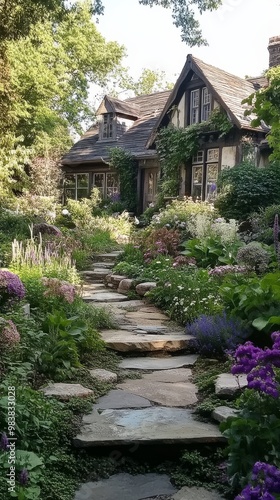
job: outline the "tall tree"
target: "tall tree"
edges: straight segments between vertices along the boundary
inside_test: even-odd
[[[160,70],[152,70],[144,67],[138,79],[131,76],[129,68],[120,66],[114,71],[111,79],[105,89],[102,89],[102,93],[96,97],[96,101],[100,101],[105,93],[113,97],[122,98],[140,95],[149,94],[156,92],[173,89],[174,83],[169,82],[165,72]],[[173,79],[176,79],[175,74]]]
[[[15,97],[13,104],[13,109],[18,121],[16,127],[17,134],[24,136],[24,143],[29,146],[37,142],[45,133],[56,142],[60,141],[62,129],[70,127],[79,133],[81,121],[87,118],[92,112],[87,101],[89,88],[89,83],[104,84],[113,69],[118,66],[124,53],[124,48],[115,42],[106,42],[97,30],[95,25],[92,21],[88,1],[77,5],[60,23],[55,24],[50,21],[43,24],[37,24],[30,32],[29,36],[9,44],[8,53],[11,70],[11,84]]]
[[[25,165],[34,159],[35,168],[41,168],[44,162],[35,160],[39,157],[47,159],[46,165],[71,145],[70,129],[80,133],[80,122],[90,116],[92,111],[88,103],[89,82],[105,84],[112,70],[119,65],[125,49],[115,42],[108,42],[101,36],[92,20],[91,3],[86,1],[73,5],[71,10],[60,21],[46,20],[31,27],[27,36],[5,42],[5,55],[7,62],[4,68],[9,68],[7,79],[10,85],[0,85],[0,91],[6,97],[7,108],[3,106],[4,100],[0,101],[0,110],[6,109],[9,117],[0,135],[0,168],[3,174],[0,178],[0,190],[7,192],[12,188],[20,189],[26,181]]]
[[[191,47],[196,46],[207,45],[207,41],[203,37],[199,22],[196,17],[196,14],[193,8],[194,7],[202,14],[203,12],[216,10],[223,2],[223,0],[139,0],[139,3],[145,5],[152,7],[156,5],[161,6],[172,11],[172,16],[175,26],[181,29],[181,39]]]

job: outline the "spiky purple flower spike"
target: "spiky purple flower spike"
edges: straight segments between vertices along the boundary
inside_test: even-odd
[[[2,433],[1,439],[0,442],[0,449],[4,451],[8,451],[9,449],[9,441],[7,436],[6,433]]]
[[[279,256],[280,251],[279,244],[279,218],[278,214],[276,214],[274,220],[273,232],[274,240],[274,245],[276,256],[276,258],[279,266],[279,260],[280,254]]]
[[[29,478],[29,474],[27,470],[28,469],[23,468],[20,474],[19,481],[21,486],[26,486],[28,482]]]

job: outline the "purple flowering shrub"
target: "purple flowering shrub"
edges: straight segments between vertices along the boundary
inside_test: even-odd
[[[248,483],[252,467],[258,461],[270,463],[274,467],[280,467],[280,399],[279,395],[280,383],[280,331],[272,333],[272,347],[263,349],[254,346],[252,342],[247,342],[243,345],[238,347],[234,355],[235,362],[232,368],[232,373],[236,375],[243,373],[247,374],[248,386],[240,398],[239,403],[240,411],[237,417],[229,419],[221,424],[221,429],[224,435],[228,440],[228,472],[232,485],[236,488],[244,487]],[[258,483],[245,488],[237,500],[244,499],[265,498],[270,499],[275,497],[271,496],[273,492],[267,489],[262,492]],[[261,481],[266,485],[271,482],[271,478]],[[255,496],[261,492],[262,496]],[[254,480],[258,479],[255,474]]]
[[[180,242],[180,235],[179,231],[174,229],[161,228],[159,229],[154,229],[142,240],[141,244],[141,248],[144,254],[144,259],[146,263],[150,262],[159,255],[178,256],[178,249]]]
[[[236,265],[232,265],[228,264],[230,265],[217,266],[210,270],[209,271],[209,276],[223,277],[228,274],[244,274],[248,273],[248,268],[244,266]]]
[[[271,336],[273,343],[271,348],[262,349],[254,346],[252,342],[246,342],[245,344],[238,347],[234,355],[235,363],[232,368],[232,373],[234,374],[247,373],[248,388],[256,390],[260,392],[271,396],[274,398],[279,398],[280,378],[280,374],[278,370],[280,367],[280,331],[278,332],[274,332]]]
[[[0,318],[0,350],[7,350],[12,348],[17,345],[20,341],[20,335],[15,324],[10,320],[5,319],[1,317]]]
[[[13,305],[14,303],[23,299],[25,295],[25,289],[23,284],[19,277],[15,274],[9,271],[5,270],[0,270],[0,307],[7,307]]]
[[[233,351],[240,342],[242,342],[247,335],[242,323],[237,318],[228,318],[224,311],[222,314],[213,316],[203,315],[199,316],[194,322],[187,324],[186,329],[187,333],[193,336],[192,347],[200,354],[207,357],[222,358],[225,356],[228,351]]]
[[[275,500],[280,497],[273,494],[280,494],[280,469],[272,465],[262,462],[256,462],[253,467],[251,479],[251,484],[247,485],[242,491],[234,500],[257,500],[261,499],[266,500]]]
[[[43,292],[44,297],[56,298],[60,298],[66,301],[67,303],[71,304],[74,302],[76,295],[76,291],[75,286],[65,281],[60,280],[56,278],[51,278],[43,277],[42,282],[45,288],[44,294]]]

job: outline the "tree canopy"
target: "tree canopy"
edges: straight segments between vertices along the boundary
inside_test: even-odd
[[[116,42],[107,42],[97,29],[92,19],[92,3],[88,0],[74,4],[60,17],[54,18],[48,15],[26,28],[26,34],[16,35],[0,43],[0,112],[2,119],[0,125],[0,194],[20,190],[26,183],[26,165],[30,165],[35,158],[42,157],[49,159],[59,157],[72,143],[70,131],[81,133],[81,122],[94,114],[88,102],[89,84],[94,83],[104,85],[109,78],[112,71],[119,67],[125,49]],[[41,163],[35,160],[37,166]],[[7,0],[8,5],[13,3]]]
[[[65,128],[64,137],[70,127],[78,133],[82,132],[80,123],[92,114],[87,100],[90,83],[104,84],[110,73],[120,62],[125,49],[115,42],[106,42],[97,30],[91,19],[91,14],[87,2],[79,5],[73,10],[58,24],[54,24],[50,21],[36,25],[31,29],[29,36],[9,44],[8,50],[11,78],[11,87],[15,97],[12,106],[17,119],[16,132],[24,137],[24,143],[29,146],[39,141],[45,133],[56,142],[62,139],[61,134]]]
[[[203,37],[199,22],[196,17],[196,13],[194,9],[195,8],[199,11],[199,15],[206,11],[211,11],[215,10],[222,5],[222,0],[139,0],[139,3],[145,5],[152,7],[156,5],[169,9],[171,9],[173,21],[176,27],[181,29],[181,39],[191,47],[196,46],[207,45],[207,41]]]

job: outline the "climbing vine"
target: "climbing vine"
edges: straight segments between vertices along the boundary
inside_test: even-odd
[[[127,152],[121,148],[117,147],[111,149],[109,156],[110,164],[116,171],[119,177],[120,191],[120,200],[124,205],[126,210],[133,212],[135,212],[137,208],[137,163],[131,154]]]
[[[218,110],[214,110],[211,115],[208,121],[190,126],[186,128],[177,128],[172,125],[160,130],[156,143],[162,172],[161,185],[161,195],[165,197],[176,196],[178,195],[180,184],[180,167],[199,150],[201,134],[208,132],[219,131],[219,139],[227,134],[232,128],[232,124],[225,113]]]

